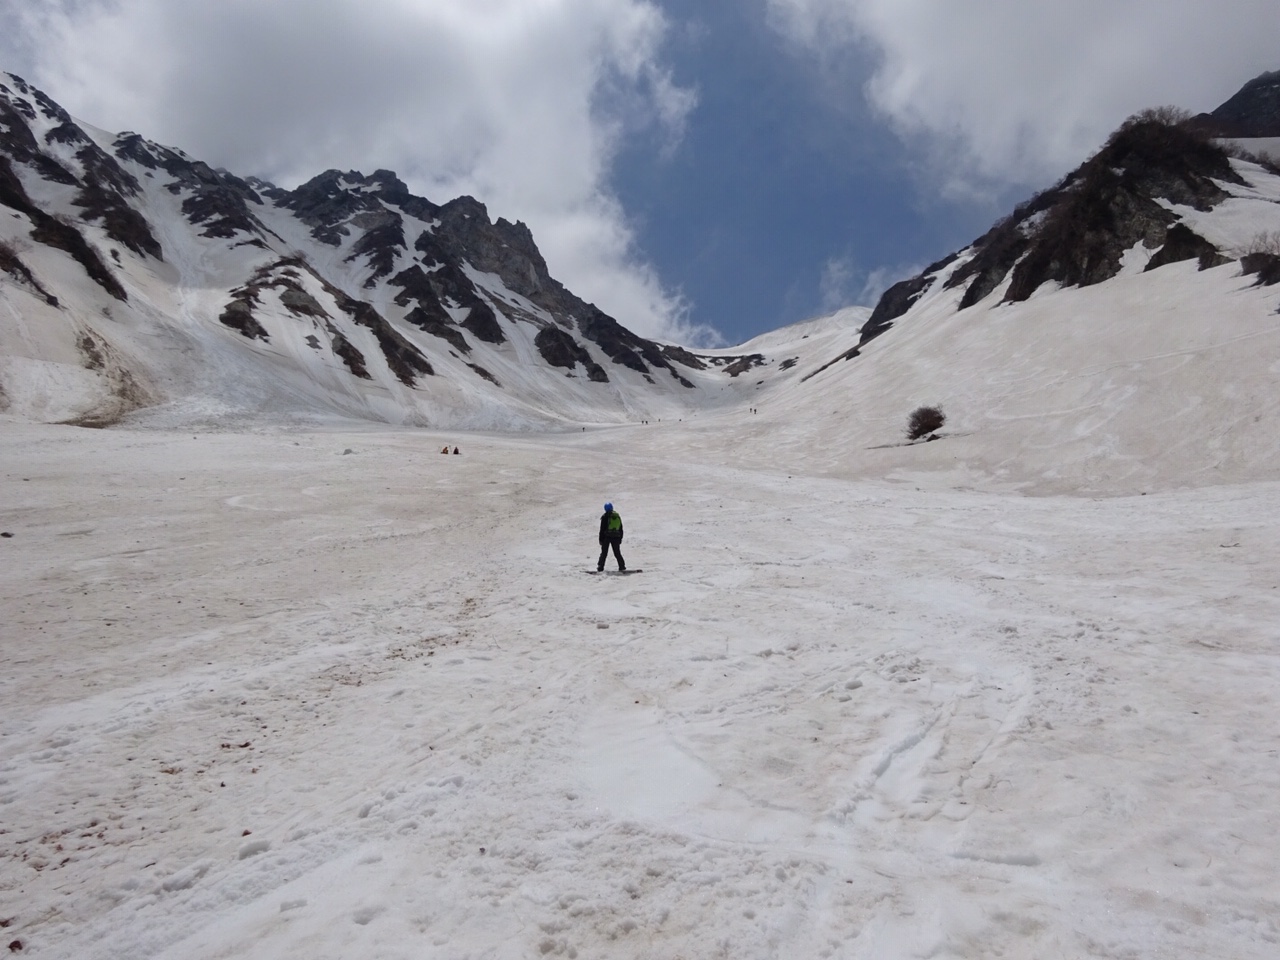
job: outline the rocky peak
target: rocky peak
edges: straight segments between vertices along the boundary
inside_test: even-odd
[[[39,115],[29,97],[22,95],[25,85],[21,79],[7,74],[0,74],[0,150],[14,161],[33,168],[42,179],[73,186],[77,181],[76,175],[57,159],[46,155],[33,125],[38,121]]]
[[[365,184],[365,177],[357,171],[343,172],[331,168],[293,190],[283,193],[278,199],[280,205],[292,210],[305,223],[312,227],[312,234],[319,241],[337,247],[349,233],[347,222],[359,213],[383,210],[376,193],[352,188]]]
[[[553,286],[545,260],[533,240],[532,233],[525,224],[518,222],[514,224],[500,217],[496,223],[490,223],[486,206],[473,198],[464,196],[445,205],[440,211],[440,226],[437,232],[442,246],[459,259],[464,259],[479,270],[498,275],[509,289],[543,306],[558,308],[565,304],[546,302],[545,296]]]
[[[398,381],[393,390],[429,390],[423,377],[480,377],[484,395],[507,389],[500,371],[519,369],[519,379],[553,376],[544,387],[577,378],[575,404],[595,398],[607,406],[640,385],[634,380],[599,394],[585,385],[607,383],[625,367],[653,383],[661,367],[681,386],[693,386],[675,367],[699,368],[697,357],[641,338],[554,280],[527,224],[490,216],[485,204],[468,195],[440,205],[415,195],[395,173],[328,170],[290,191],[255,178],[243,179],[129,131],[105,140],[18,79],[0,75],[0,204],[19,214],[15,227],[44,248],[28,264],[15,252],[0,264],[1,281],[19,284],[57,311],[74,298],[42,276],[39,259],[67,255],[111,298],[133,311],[131,282],[151,268],[128,257],[165,259],[153,229],[181,244],[183,256],[196,256],[210,266],[208,281],[226,294],[212,315],[182,319],[216,323],[219,337],[237,334],[238,349],[255,352],[269,347],[270,362],[288,364],[300,343],[304,370],[327,364],[360,381],[377,380],[380,404],[386,403],[388,375]],[[418,412],[434,409],[432,401],[393,391]],[[116,315],[104,307],[101,314],[107,327]],[[139,302],[148,303],[149,288],[142,287]],[[166,322],[152,311],[144,322]]]
[[[1207,126],[1218,136],[1237,138],[1269,138],[1280,137],[1280,71],[1265,72],[1247,83],[1237,93],[1209,114],[1198,117],[1197,121],[1208,121]]]
[[[145,220],[130,204],[141,190],[138,180],[87,135],[61,107],[17,77],[7,74],[0,78],[0,151],[11,160],[29,169],[42,180],[79,188],[72,202],[86,222],[100,222],[109,237],[139,254],[164,259],[161,248]],[[58,245],[68,250],[73,245],[79,258],[85,256],[78,242],[67,240],[62,229],[42,228],[39,234],[47,240],[56,236]]]

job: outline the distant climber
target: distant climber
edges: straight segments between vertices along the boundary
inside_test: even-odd
[[[599,540],[601,551],[596,571],[603,571],[609,549],[612,548],[613,554],[617,562],[620,571],[626,571],[626,566],[620,548],[623,537],[623,528],[621,516],[615,511],[612,503],[608,502],[604,504],[604,511],[600,523]]]
[[[450,451],[448,445],[445,445],[440,452],[442,454],[449,454]]]
[[[456,446],[455,446],[452,451],[454,455],[459,455],[460,451],[458,447]]]

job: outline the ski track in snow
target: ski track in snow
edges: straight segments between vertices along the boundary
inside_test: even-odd
[[[812,477],[785,463],[736,468],[699,460],[699,433],[679,424],[547,437],[459,436],[376,428],[205,434],[84,430],[0,424],[3,631],[0,728],[0,919],[28,956],[49,958],[524,957],[1273,957],[1280,953],[1274,812],[1280,777],[1276,690],[1280,484],[1260,483],[1106,499],[1020,496],[932,484]],[[628,527],[623,552],[643,577],[590,578],[600,501],[617,502]]]

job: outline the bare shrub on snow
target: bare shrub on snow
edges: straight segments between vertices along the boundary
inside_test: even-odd
[[[907,439],[913,441],[933,434],[945,424],[946,420],[945,414],[939,406],[920,406],[910,413],[907,429]]]
[[[1241,257],[1259,254],[1265,254],[1275,256],[1280,256],[1280,231],[1265,231],[1255,235],[1240,251]]]

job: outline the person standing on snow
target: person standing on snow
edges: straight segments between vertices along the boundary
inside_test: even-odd
[[[623,537],[623,527],[620,515],[615,511],[611,502],[606,502],[604,506],[604,511],[600,523],[599,541],[601,548],[597,571],[603,571],[610,546],[617,561],[620,573],[627,569],[620,548]]]

